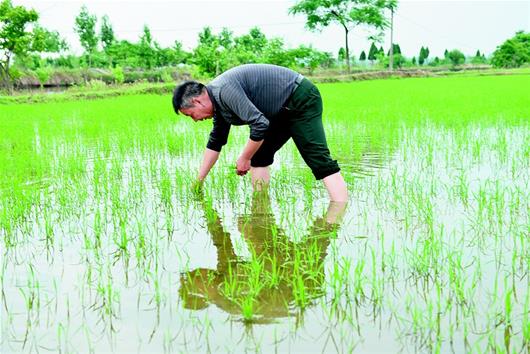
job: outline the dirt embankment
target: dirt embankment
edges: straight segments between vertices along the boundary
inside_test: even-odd
[[[330,72],[316,73],[313,75],[306,75],[312,80],[319,83],[334,82],[341,82],[382,79],[397,78],[426,77],[432,77],[467,74],[478,75],[506,75],[519,72],[492,69],[488,64],[481,66],[464,66],[455,68],[447,67],[429,67],[421,69],[417,68],[396,69],[392,71],[386,70],[363,70],[353,71],[349,74],[335,72],[337,73]]]

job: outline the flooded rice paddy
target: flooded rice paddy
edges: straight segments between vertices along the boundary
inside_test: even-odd
[[[332,155],[339,161],[351,196],[348,205],[329,204],[324,187],[313,178],[291,141],[280,151],[272,170],[272,181],[269,190],[253,195],[249,179],[235,174],[235,161],[248,135],[247,127],[235,127],[201,194],[191,190],[212,123],[193,123],[189,118],[173,115],[169,97],[145,95],[98,100],[0,107],[0,136],[1,352],[313,352],[530,353],[530,102],[528,96],[530,76],[522,76],[430,78],[319,85],[325,104],[324,123]]]

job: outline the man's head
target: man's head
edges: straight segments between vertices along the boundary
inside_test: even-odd
[[[195,81],[186,81],[174,89],[173,100],[173,106],[176,113],[182,112],[185,115],[190,117],[195,121],[207,119],[212,117],[214,112],[213,104],[204,85]]]

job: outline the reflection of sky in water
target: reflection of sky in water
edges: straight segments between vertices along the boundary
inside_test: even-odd
[[[469,129],[466,140],[458,136],[464,132],[431,128],[423,130],[402,130],[399,139],[386,141],[368,136],[351,137],[355,143],[338,143],[335,152],[350,186],[350,202],[336,237],[330,238],[323,254],[324,293],[315,292],[308,308],[303,311],[293,304],[289,290],[279,295],[290,306],[280,310],[270,298],[254,325],[244,324],[238,311],[219,298],[208,306],[185,306],[181,287],[182,275],[199,269],[219,272],[219,254],[201,204],[193,200],[185,185],[187,174],[178,186],[178,174],[195,168],[191,158],[141,152],[125,158],[116,150],[102,157],[94,150],[76,149],[87,170],[68,182],[50,179],[27,180],[23,187],[42,193],[50,191],[49,205],[33,205],[17,235],[19,244],[3,253],[2,351],[20,350],[28,318],[24,302],[33,286],[41,301],[31,315],[33,324],[24,350],[62,347],[64,351],[89,350],[88,341],[96,352],[109,349],[109,342],[116,351],[171,351],[220,351],[247,348],[270,348],[277,342],[278,351],[345,351],[352,347],[362,351],[384,351],[390,348],[423,348],[435,335],[437,325],[446,334],[458,317],[459,327],[453,328],[455,352],[463,352],[463,321],[468,326],[470,343],[486,340],[485,334],[493,330],[500,339],[504,326],[495,327],[503,310],[504,298],[494,299],[494,288],[502,297],[509,286],[521,300],[513,305],[514,333],[520,333],[523,301],[528,295],[527,279],[518,262],[529,249],[523,236],[528,230],[528,164],[523,155],[528,128]],[[325,214],[327,206],[324,188],[306,176],[310,175],[292,146],[281,153],[281,163],[274,166],[270,206],[257,213],[248,194],[248,183],[229,176],[230,168],[221,163],[206,192],[213,199],[208,211],[217,213],[223,232],[229,234],[237,264],[247,265],[259,243],[248,241],[251,235],[268,241],[268,230],[260,236],[258,225],[271,223],[285,234],[286,244],[302,244],[318,217]],[[355,270],[361,267],[363,295],[359,302],[343,295],[338,303],[345,313],[328,313],[332,296],[331,273],[345,260],[351,260],[350,279],[353,287]],[[119,215],[99,204],[93,182],[97,170],[121,169],[116,195],[109,193],[104,202],[123,208]],[[442,297],[444,301],[439,325],[425,322],[430,309],[426,299],[437,299],[436,276],[443,280]],[[458,307],[447,266],[456,263],[469,304]],[[161,167],[166,168],[172,190],[169,206],[161,201]],[[130,238],[128,262],[118,249],[123,230]],[[93,249],[98,215],[104,223],[100,249]],[[380,307],[373,304],[374,291],[379,285],[383,300]],[[414,305],[422,321],[416,329],[411,321]],[[134,253],[144,236],[146,257]],[[56,161],[69,152],[67,144],[57,151]],[[63,203],[70,211],[69,216],[55,212]],[[224,161],[232,161],[237,150],[229,149]],[[53,231],[54,238],[46,244],[46,228]],[[503,135],[506,139],[506,156],[501,155]],[[515,334],[511,345],[520,345],[521,337]],[[447,336],[442,351],[451,351]],[[58,328],[65,328],[61,336],[60,345],[57,338]],[[309,194],[302,184],[312,182]],[[463,203],[462,186],[468,187]],[[301,168],[285,168],[291,162]],[[484,211],[477,200],[484,198]],[[120,216],[126,227],[120,228]],[[481,146],[472,145],[479,138]],[[464,316],[461,309],[471,310]]]

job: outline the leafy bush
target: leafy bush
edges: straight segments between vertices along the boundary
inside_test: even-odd
[[[493,54],[491,61],[494,67],[499,67],[510,68],[519,67],[526,63],[530,63],[530,33],[525,33],[522,31],[518,31],[514,37],[507,40],[501,45],[497,47],[496,51]]]
[[[457,49],[453,49],[453,50],[447,53],[447,57],[450,61],[454,68],[455,67],[465,62],[465,56],[462,52]]]
[[[393,54],[393,67],[396,68],[400,68],[406,65],[406,61],[405,57],[400,54]],[[380,52],[375,55],[375,57],[379,63],[379,65],[383,67],[384,68],[388,68],[389,66],[390,59],[389,57],[384,55],[385,54]]]
[[[161,71],[160,76],[162,82],[167,83],[174,82],[174,80],[171,71],[167,69],[165,69]]]
[[[114,77],[115,84],[116,83],[120,84],[123,83],[125,81],[125,77],[123,69],[121,66],[117,66],[112,70]]]
[[[39,82],[41,88],[43,87],[45,83],[49,80],[51,75],[51,71],[49,68],[45,67],[41,67],[34,71]]]

